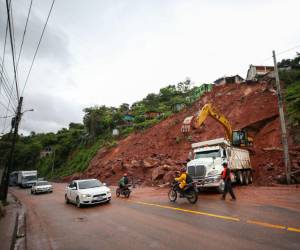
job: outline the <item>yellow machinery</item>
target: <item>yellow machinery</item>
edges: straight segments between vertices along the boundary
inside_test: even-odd
[[[209,104],[204,105],[200,112],[195,116],[186,117],[184,120],[181,130],[185,134],[189,132],[191,128],[192,127],[196,129],[200,127],[209,115],[223,126],[226,132],[226,136],[233,146],[247,146],[252,145],[253,141],[253,139],[252,138],[247,136],[247,132],[244,130],[232,130],[232,129],[231,125],[227,119],[224,115],[217,112],[210,102]]]

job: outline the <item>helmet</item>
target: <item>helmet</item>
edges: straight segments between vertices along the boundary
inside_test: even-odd
[[[184,167],[183,166],[180,170],[180,172],[186,172],[186,168]]]
[[[225,167],[226,166],[227,168],[228,164],[227,162],[223,162],[222,165],[223,166]]]
[[[127,173],[124,173],[123,176],[127,176]]]

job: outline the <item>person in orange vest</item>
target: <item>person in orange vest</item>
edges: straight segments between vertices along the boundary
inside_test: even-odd
[[[222,197],[223,200],[225,200],[226,196],[227,193],[229,192],[232,198],[232,200],[236,200],[236,197],[233,191],[232,186],[230,175],[231,172],[228,166],[227,162],[225,162],[222,164],[224,168],[222,174],[222,178],[224,182],[225,186],[224,187],[224,191]]]

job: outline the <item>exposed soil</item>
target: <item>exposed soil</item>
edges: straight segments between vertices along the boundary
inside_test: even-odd
[[[197,102],[149,129],[133,134],[118,142],[118,145],[110,149],[100,150],[91,162],[87,170],[82,174],[76,174],[67,178],[90,177],[95,177],[114,185],[124,172],[128,172],[138,184],[149,185],[166,183],[172,180],[175,171],[186,162],[191,148],[191,143],[199,141],[225,137],[225,132],[222,126],[210,117],[205,122],[205,127],[191,132],[189,137],[184,137],[181,131],[181,126],[185,117],[193,115],[201,109],[204,104],[212,103],[214,107],[226,116],[235,130],[245,128],[254,139],[254,146],[250,149],[252,166],[255,171],[255,183],[262,185],[272,185],[282,178],[284,171],[283,155],[281,141],[277,99],[275,92],[267,83],[244,83],[242,84],[230,84],[223,86],[215,86],[211,92],[207,93]],[[300,148],[291,145],[293,170],[300,169]]]

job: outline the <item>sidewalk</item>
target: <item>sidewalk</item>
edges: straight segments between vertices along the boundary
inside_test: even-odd
[[[15,243],[18,228],[18,224],[17,222],[19,213],[21,208],[19,203],[15,200],[13,196],[8,193],[7,200],[10,204],[4,207],[6,212],[4,217],[0,218],[0,250],[8,250],[12,249],[13,245],[14,241]]]

